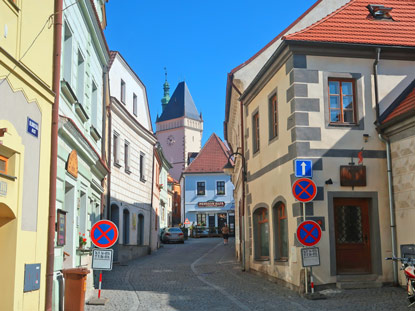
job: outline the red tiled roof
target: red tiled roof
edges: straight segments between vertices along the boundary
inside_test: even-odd
[[[211,136],[196,158],[189,165],[183,173],[219,173],[223,172],[223,167],[227,164],[228,160],[229,150],[222,141],[216,134],[212,134]]]
[[[393,119],[399,116],[409,112],[411,111],[415,113],[415,87],[405,98],[405,99],[398,104],[387,116],[382,122],[382,124],[384,124]]]
[[[108,66],[108,68],[112,68],[111,67],[116,57],[116,55],[120,52],[116,51],[110,51],[110,58]]]
[[[392,20],[381,20],[373,18],[367,7],[373,1],[367,0],[353,0],[332,13],[318,22],[296,33],[289,35],[282,39],[298,41],[328,42],[398,46],[415,46],[415,0],[385,0],[377,1],[376,4],[394,8],[391,12]]]

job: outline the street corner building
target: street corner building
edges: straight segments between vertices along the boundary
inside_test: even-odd
[[[192,225],[192,235],[195,237],[211,235],[220,235],[222,227],[226,224],[230,227],[230,235],[234,235],[235,223],[235,218],[233,194],[234,188],[229,175],[225,174],[224,168],[228,161],[230,153],[229,149],[216,134],[212,134],[200,152],[189,157],[189,162],[188,166],[183,173],[181,179],[181,183],[183,191],[182,200],[182,221],[188,219]]]
[[[153,161],[153,149],[156,143],[156,138],[153,132],[147,96],[146,87],[119,52],[111,51],[110,69],[109,73],[111,98],[108,121],[108,146],[111,171],[107,195],[108,201],[108,217],[118,226],[120,236],[117,243],[114,247],[114,261],[124,262],[148,254],[151,243],[151,229],[153,213],[152,201]]]
[[[92,262],[90,232],[92,225],[101,218],[105,205],[104,197],[106,189],[105,181],[109,171],[105,158],[106,138],[106,110],[108,99],[108,66],[110,58],[109,50],[103,32],[105,25],[105,1],[81,1],[74,5],[69,1],[63,1],[62,21],[61,54],[58,91],[59,101],[56,194],[56,229],[55,236],[53,288],[51,302],[53,310],[59,310],[65,304],[66,309],[71,303],[71,297],[64,293],[65,285],[74,268],[88,268],[85,286],[85,296],[87,300],[94,293],[94,274],[91,268]]]
[[[413,102],[414,61],[415,1],[384,0],[374,6],[363,0],[341,1],[320,0],[252,58],[231,71],[228,75],[224,129],[226,139],[232,150],[237,150],[243,155],[235,157],[235,168],[232,179],[235,186],[236,222],[244,231],[236,234],[236,251],[238,258],[245,258],[246,268],[271,276],[293,288],[301,288],[304,276],[300,251],[302,246],[296,238],[296,228],[305,219],[318,221],[322,230],[322,237],[319,243],[321,265],[314,269],[316,285],[336,283],[339,288],[374,287],[397,281],[396,266],[383,258],[401,254],[401,245],[413,243],[409,234],[414,231],[409,219],[413,219],[413,181],[410,176],[413,171]],[[296,180],[294,163],[295,159],[311,159],[313,164],[312,179],[317,185],[317,194],[313,201],[305,204],[305,210],[292,195],[292,185]],[[392,185],[386,169],[391,160],[388,151],[390,141],[392,148],[395,200],[390,195]],[[395,230],[395,206],[398,219]],[[244,160],[247,168],[243,173]]]
[[[53,53],[53,28],[45,28],[39,35],[39,31],[54,11],[53,1],[48,1],[39,6],[36,2],[26,1],[0,1],[0,16],[2,32],[0,39],[0,255],[0,306],[1,310],[45,310],[47,245],[48,235],[47,231],[49,190],[51,120],[54,97],[52,90],[53,67],[51,61]],[[37,44],[31,45],[38,34]]]

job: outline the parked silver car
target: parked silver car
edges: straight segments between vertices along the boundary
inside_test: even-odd
[[[162,242],[164,243],[175,242],[184,243],[184,235],[181,229],[176,227],[171,227],[173,228],[166,228],[163,233],[162,236]]]

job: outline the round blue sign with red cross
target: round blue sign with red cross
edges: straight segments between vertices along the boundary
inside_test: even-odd
[[[313,180],[306,178],[301,178],[294,182],[292,189],[293,194],[296,199],[301,202],[307,202],[312,201],[315,197],[317,193],[317,188]]]
[[[108,220],[101,220],[94,224],[91,229],[91,240],[96,247],[101,248],[108,248],[114,245],[118,238],[118,229],[116,225],[112,222]]]
[[[313,246],[319,242],[321,238],[321,234],[322,232],[320,227],[316,222],[309,220],[303,222],[298,226],[297,231],[297,238],[299,242],[305,246]]]

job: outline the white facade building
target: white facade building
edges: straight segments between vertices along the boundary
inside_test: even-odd
[[[119,228],[119,238],[115,250],[115,260],[126,261],[147,254],[150,243],[151,209],[153,148],[157,140],[152,132],[151,122],[145,86],[123,58],[119,52],[111,52],[110,83],[111,98],[109,122],[109,148],[111,155],[111,172],[109,192],[110,198],[110,218]]]

